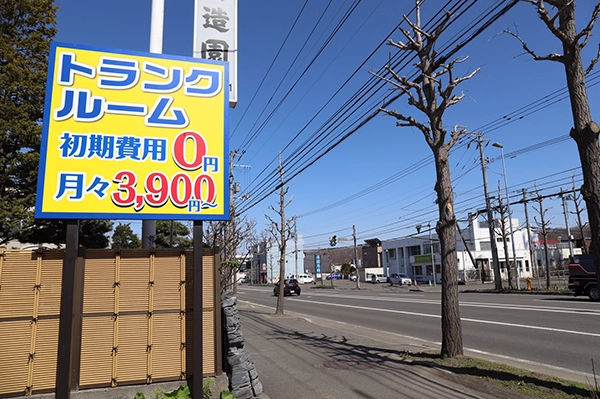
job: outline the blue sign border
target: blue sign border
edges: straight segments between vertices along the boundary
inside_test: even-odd
[[[216,221],[229,220],[230,218],[229,157],[229,64],[228,62],[181,56],[150,53],[146,52],[59,42],[51,42],[48,63],[48,72],[46,84],[46,90],[40,152],[40,156],[36,197],[35,218],[44,219],[96,219],[119,220],[197,220]],[[51,115],[51,105],[53,82],[56,60],[56,51],[58,47],[103,52],[170,60],[176,60],[225,66],[224,86],[224,155],[225,166],[224,175],[224,213],[221,215],[197,213],[181,214],[114,213],[100,213],[88,212],[82,213],[42,212],[42,206],[47,156],[49,122]]]

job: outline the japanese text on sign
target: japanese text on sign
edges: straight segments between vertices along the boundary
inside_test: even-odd
[[[227,64],[213,61],[200,62],[191,58],[172,58],[143,53],[129,53],[53,43],[51,51],[36,210],[36,217],[55,218],[148,218],[222,220],[228,218],[229,189],[225,188],[228,165],[224,160],[227,152],[226,122],[227,118]]]
[[[195,0],[195,11],[194,56],[205,59],[224,61],[229,62],[230,67],[229,70],[229,99],[231,107],[235,107],[237,100],[237,0]]]

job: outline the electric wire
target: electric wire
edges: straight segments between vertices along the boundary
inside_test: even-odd
[[[363,125],[374,116],[373,115],[368,119],[364,120],[354,129],[348,134],[345,135],[340,139],[336,141],[325,150],[317,157],[307,164],[297,172],[292,174],[292,178],[288,177],[288,181],[290,180],[315,162],[321,157],[328,153],[333,148]],[[254,205],[259,202],[271,193],[267,193],[267,194],[262,196]],[[457,51],[460,47],[456,47],[453,51]],[[468,43],[471,40],[467,39],[464,43]],[[272,192],[278,188],[275,187],[271,192]]]

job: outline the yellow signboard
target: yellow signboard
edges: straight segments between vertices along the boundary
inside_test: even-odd
[[[228,156],[228,66],[225,62],[98,48],[70,44],[52,43],[50,55],[36,208],[35,215],[39,218],[106,219],[215,220],[229,220]]]

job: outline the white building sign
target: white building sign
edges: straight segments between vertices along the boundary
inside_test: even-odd
[[[234,108],[237,103],[237,32],[238,0],[195,0],[193,56],[197,58],[224,61],[229,62],[229,97],[230,107]]]

